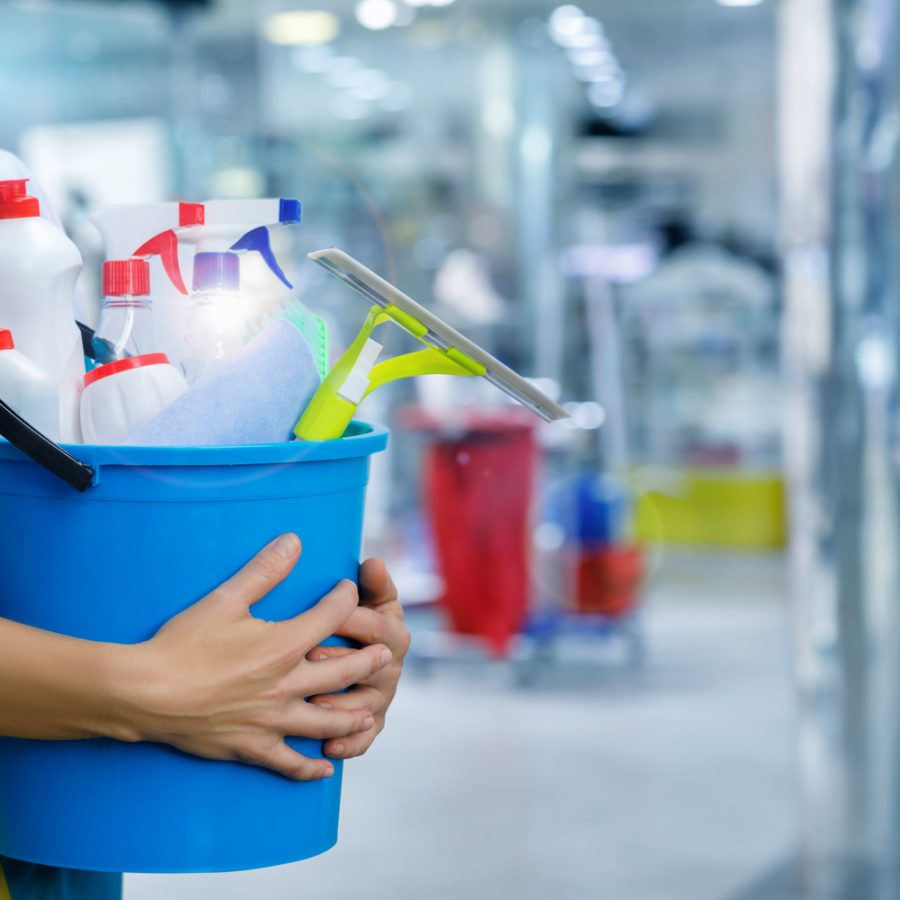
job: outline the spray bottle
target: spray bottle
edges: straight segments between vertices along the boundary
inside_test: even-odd
[[[134,258],[151,261],[149,276],[152,289],[146,297],[147,315],[142,317],[153,322],[153,345],[146,348],[152,352],[158,351],[180,355],[185,309],[183,297],[188,293],[182,277],[182,267],[179,255],[179,240],[189,230],[204,225],[205,213],[203,204],[180,202],[146,204],[124,204],[105,207],[90,217],[103,237],[107,261],[117,263]],[[137,338],[146,342],[149,336],[142,335]]]
[[[184,327],[184,354],[181,361],[188,380],[192,382],[231,356],[253,333],[273,305],[266,303],[262,286],[248,285],[238,254],[257,253],[268,270],[288,288],[292,286],[271,247],[270,228],[299,223],[301,216],[300,202],[286,197],[260,200],[208,201],[204,204],[206,213],[204,226],[187,229],[178,237],[182,243],[195,246],[192,289]]]

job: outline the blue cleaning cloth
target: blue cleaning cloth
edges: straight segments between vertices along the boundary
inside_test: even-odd
[[[316,360],[304,336],[290,321],[277,319],[242,348],[239,353],[196,382],[172,404],[154,419],[133,434],[125,443],[134,446],[213,446],[287,442],[293,439],[292,429],[321,383]]]

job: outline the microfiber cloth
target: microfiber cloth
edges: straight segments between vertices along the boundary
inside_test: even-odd
[[[233,357],[200,379],[158,416],[133,434],[125,443],[134,446],[199,446],[242,445],[291,441],[293,428],[321,382],[313,352],[301,332],[291,322],[278,318],[250,341]]]

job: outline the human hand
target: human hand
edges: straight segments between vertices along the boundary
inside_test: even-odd
[[[342,581],[313,608],[287,621],[271,622],[253,617],[249,609],[290,574],[300,555],[300,539],[289,533],[270,543],[233,577],[163,626],[151,640],[134,647],[129,666],[132,703],[130,739],[164,742],[190,753],[213,759],[238,760],[268,768],[295,780],[312,780],[330,776],[335,769],[328,760],[304,757],[283,740],[289,735],[348,742],[377,728],[378,716],[362,694],[347,694],[352,700],[326,706],[306,700],[367,682],[379,672],[393,670],[391,652],[383,642],[367,641],[368,646],[313,660],[307,657],[309,650],[345,626],[358,609],[358,592],[352,581]]]
[[[361,598],[359,607],[351,613],[337,630],[337,634],[364,645],[375,646],[387,645],[392,655],[392,662],[359,682],[344,694],[321,694],[309,698],[309,702],[327,710],[349,711],[363,708],[373,715],[374,723],[357,734],[331,738],[324,745],[325,754],[333,758],[350,758],[364,754],[384,727],[386,714],[395,695],[402,670],[403,661],[410,644],[410,635],[405,626],[403,610],[398,598],[397,590],[381,559],[373,558],[362,563],[359,572]],[[340,660],[355,652],[343,647],[317,646],[308,655],[309,660]]]

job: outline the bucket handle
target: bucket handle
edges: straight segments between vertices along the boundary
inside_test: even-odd
[[[95,471],[92,467],[74,457],[21,417],[2,400],[0,400],[0,435],[36,462],[77,490],[83,493],[93,482]]]

